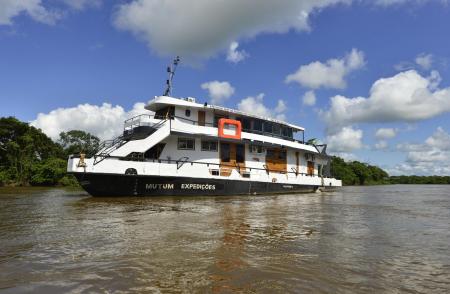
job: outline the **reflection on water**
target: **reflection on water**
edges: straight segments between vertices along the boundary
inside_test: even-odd
[[[97,198],[92,198],[82,192],[57,189],[0,189],[0,293],[39,292],[45,293],[138,292],[189,293],[193,292],[236,293],[361,292],[398,292],[441,293],[450,291],[450,186],[381,186],[377,187],[348,187],[338,192],[297,195],[215,197]]]

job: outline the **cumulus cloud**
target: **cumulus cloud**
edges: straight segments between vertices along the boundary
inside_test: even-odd
[[[54,24],[57,20],[61,18],[61,14],[54,10],[50,10],[45,7],[44,6],[41,0],[0,0],[0,25],[12,25],[13,19],[21,14],[26,14],[36,21],[43,23],[50,24]]]
[[[89,132],[103,139],[110,139],[120,134],[123,130],[123,124],[124,120],[142,113],[151,113],[144,109],[145,103],[136,103],[130,111],[126,111],[119,105],[114,106],[104,102],[101,106],[88,104],[81,104],[75,107],[67,108],[60,108],[53,110],[48,113],[39,113],[36,119],[30,124],[41,129],[46,134],[54,140],[58,140],[60,132],[77,129]]]
[[[346,88],[347,84],[345,79],[350,73],[363,67],[365,63],[364,52],[354,49],[352,51],[342,58],[338,59],[330,59],[324,63],[317,61],[311,63],[307,65],[303,65],[294,73],[287,76],[285,80],[286,83],[297,82],[302,86],[308,88],[317,89],[322,87],[327,88],[343,89]]]
[[[303,104],[309,106],[314,106],[316,102],[316,96],[314,91],[307,91],[303,96],[302,101],[303,99]]]
[[[383,140],[378,141],[375,145],[375,148],[379,150],[382,150],[387,148],[388,146],[388,145],[387,141]]]
[[[261,93],[254,97],[250,96],[242,100],[238,103],[238,109],[245,112],[265,117],[271,117],[280,120],[285,121],[285,116],[284,112],[287,108],[285,102],[282,100],[278,100],[275,109],[270,109],[264,105],[263,101],[265,94]]]
[[[375,136],[377,139],[382,140],[390,139],[394,138],[397,134],[397,130],[392,128],[381,128],[376,131]]]
[[[136,0],[122,4],[118,8],[114,18],[114,22],[117,28],[131,32],[146,42],[148,46],[160,54],[167,55],[179,54],[188,57],[210,57],[220,50],[227,48],[232,41],[253,37],[262,33],[284,33],[290,30],[303,31],[309,29],[308,18],[311,13],[326,7],[340,3],[350,3],[352,0],[286,0],[281,2],[272,0],[233,0],[221,1],[199,0],[184,1],[170,0]]]
[[[345,127],[333,134],[328,136],[326,140],[328,143],[328,150],[333,153],[348,153],[360,149],[364,146],[362,142],[363,135],[363,131],[359,129],[355,129],[352,127]]]
[[[82,10],[86,8],[87,7],[100,7],[102,3],[102,0],[63,0],[64,2],[65,3],[72,8],[78,10]]]
[[[389,171],[395,175],[403,174],[410,175],[414,174],[419,175],[450,175],[450,134],[441,127],[438,127],[434,133],[421,144],[416,144],[406,143],[397,145],[397,149],[400,151],[406,152],[407,158],[405,162],[397,165]]]
[[[433,55],[431,54],[419,54],[415,59],[415,63],[425,70],[427,70],[431,68],[433,63]]]
[[[206,82],[201,85],[201,88],[208,91],[209,92],[209,96],[211,99],[211,104],[223,104],[225,100],[226,100],[234,94],[235,90],[235,88],[231,86],[232,85],[228,82],[224,81],[223,82],[217,81],[209,81],[211,82]]]
[[[321,117],[327,122],[329,129],[337,128],[355,123],[372,122],[387,122],[402,121],[413,122],[428,119],[450,111],[450,88],[437,89],[440,78],[438,72],[434,72],[428,77],[424,77],[415,71],[411,70],[400,73],[392,77],[380,79],[373,84],[368,97],[363,97],[349,98],[339,95],[331,98],[331,105],[328,111],[320,111]]]
[[[238,63],[248,57],[248,53],[243,50],[240,51],[238,50],[239,44],[238,42],[233,41],[230,45],[227,52],[227,56],[226,60],[233,63]]]

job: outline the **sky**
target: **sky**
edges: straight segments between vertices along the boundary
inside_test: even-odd
[[[0,116],[14,116],[39,128],[56,141],[61,130],[82,129],[107,140],[120,133],[125,119],[146,112],[144,105],[155,96],[163,94],[166,77],[166,67],[177,54],[183,59],[174,79],[173,97],[195,97],[199,103],[207,102],[288,121],[306,128],[306,136],[328,144],[329,153],[341,156],[347,160],[357,160],[382,167],[392,175],[450,175],[450,0],[193,0],[187,1],[163,0],[0,0]]]

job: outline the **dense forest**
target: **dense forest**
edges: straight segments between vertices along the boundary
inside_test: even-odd
[[[66,174],[67,161],[68,155],[78,152],[81,150],[88,154],[93,154],[99,145],[100,140],[96,137],[88,133],[81,131],[71,131],[61,133],[58,142],[53,141],[40,130],[33,127],[12,117],[0,118],[0,186],[6,185],[35,186],[53,186],[57,185],[66,186],[76,186],[78,185],[74,177]]]
[[[75,130],[61,133],[56,143],[40,130],[13,117],[0,118],[0,186],[8,185],[33,186],[78,186],[73,176],[67,175],[66,170],[67,159],[69,155],[82,151],[89,156],[94,154],[100,143],[99,138],[83,131]],[[431,176],[427,177],[415,176],[397,176],[389,177],[388,173],[378,167],[356,161],[347,162],[338,157],[332,157],[331,172],[334,177],[342,180],[344,185],[405,184],[450,184],[450,176]]]

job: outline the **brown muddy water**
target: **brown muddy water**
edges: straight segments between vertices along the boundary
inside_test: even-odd
[[[67,191],[60,189],[0,189],[0,293],[243,293],[450,293],[450,186],[400,186],[347,187],[338,192],[294,195],[214,197],[93,198],[80,191]]]

